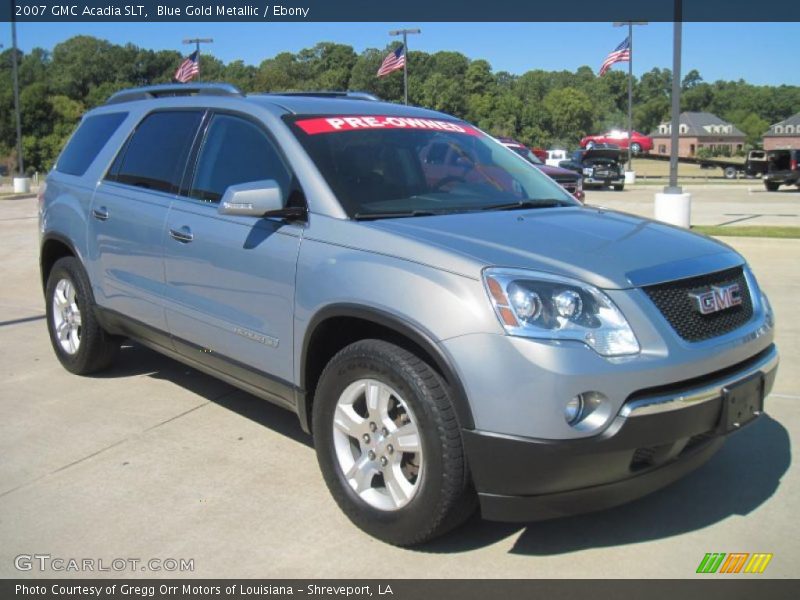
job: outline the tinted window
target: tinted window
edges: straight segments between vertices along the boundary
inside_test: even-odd
[[[217,115],[213,118],[199,155],[196,172],[190,195],[196,198],[214,202],[219,201],[229,186],[238,184],[264,180],[276,180],[284,193],[288,191],[290,183],[290,175],[279,155],[263,130],[247,120],[227,115]]]
[[[123,152],[124,154],[115,161],[110,178],[122,183],[164,192],[175,193],[179,187],[187,155],[200,122],[202,113],[198,111],[164,111],[150,114],[139,124]]]
[[[56,170],[63,173],[79,176],[83,175],[124,119],[127,117],[127,113],[110,113],[87,117],[83,120],[58,159]]]

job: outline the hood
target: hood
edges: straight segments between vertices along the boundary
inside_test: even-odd
[[[621,154],[621,150],[617,148],[594,148],[583,151],[583,160],[589,159],[602,158],[617,160],[619,160]]]
[[[391,255],[477,278],[484,266],[520,268],[544,271],[576,278],[606,289],[620,289],[694,276],[742,264],[744,260],[727,246],[710,238],[657,222],[626,214],[593,207],[565,207],[515,211],[502,211],[382,220],[358,224],[371,230],[360,237],[364,249]]]
[[[557,181],[559,178],[564,179],[576,180],[580,177],[575,172],[567,169],[541,164],[535,164],[536,167],[545,174]]]

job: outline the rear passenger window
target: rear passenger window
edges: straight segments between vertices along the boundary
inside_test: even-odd
[[[164,111],[150,114],[139,124],[126,146],[116,160],[107,178],[118,182],[161,192],[174,193],[178,191],[187,156],[202,117],[202,111]]]
[[[264,131],[254,124],[244,119],[228,115],[219,114],[213,117],[198,157],[196,172],[190,193],[193,198],[213,202],[218,202],[229,186],[263,180],[276,180],[283,192],[287,194],[291,181],[291,176],[275,148]]]
[[[125,118],[129,113],[107,113],[88,117],[83,120],[58,159],[56,166],[57,171],[67,174],[79,176],[83,175]]]

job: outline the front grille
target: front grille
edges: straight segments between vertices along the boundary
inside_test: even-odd
[[[569,192],[569,193],[574,194],[577,190],[577,179],[573,178],[566,179],[556,178],[555,177],[555,181]]]
[[[644,290],[680,337],[691,342],[701,341],[722,335],[740,327],[752,319],[753,309],[750,291],[741,266],[731,269],[701,276],[645,287]],[[742,300],[741,304],[706,315],[700,314],[689,294],[707,291],[712,286],[724,286],[738,282]]]

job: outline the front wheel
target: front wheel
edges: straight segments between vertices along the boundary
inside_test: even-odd
[[[765,186],[766,190],[771,192],[778,191],[780,185],[779,183],[771,182],[765,182]]]
[[[389,543],[402,546],[418,544],[439,536],[463,522],[475,510],[476,498],[470,487],[459,428],[446,383],[427,363],[408,351],[382,340],[362,340],[343,349],[328,364],[320,378],[313,406],[313,431],[318,461],[325,481],[336,502],[352,522],[370,535]]]
[[[119,350],[119,344],[102,329],[94,314],[90,283],[80,262],[71,256],[57,260],[48,277],[46,288],[46,301],[47,323],[52,345],[58,359],[67,370],[75,374],[84,375],[104,369],[112,363]]]
[[[613,190],[618,191],[623,191],[624,189],[624,184],[615,184],[613,185],[612,186]]]
[[[641,145],[638,143],[633,142],[630,147],[632,154],[636,155],[640,153],[641,151]]]

